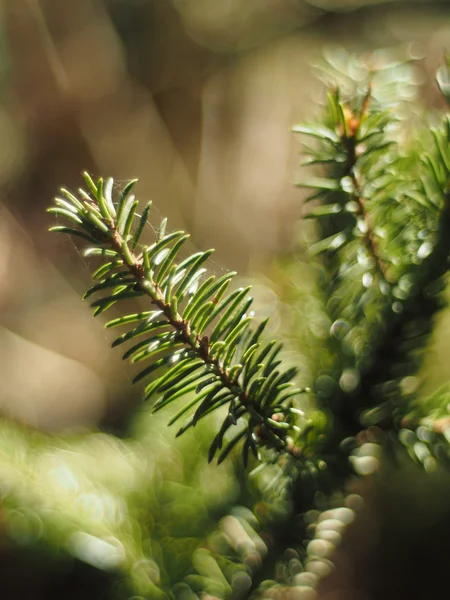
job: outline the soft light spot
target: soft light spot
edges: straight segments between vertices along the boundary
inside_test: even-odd
[[[418,258],[423,260],[424,259],[428,257],[431,253],[433,249],[433,245],[429,242],[425,241],[426,242],[422,243],[417,252],[417,254]]]
[[[180,282],[183,277],[185,273],[185,269],[183,269],[178,273],[172,278],[171,278],[170,282],[172,285],[176,285],[179,281]],[[192,287],[196,286],[195,285],[194,283]]]
[[[421,382],[419,378],[415,376],[407,376],[402,379],[400,383],[401,390],[404,394],[409,395],[414,394],[418,389]]]
[[[308,544],[307,549],[307,553],[311,556],[326,557],[334,550],[335,546],[334,544],[327,540],[319,539],[314,539]]]
[[[401,276],[398,282],[398,286],[401,290],[407,294],[409,294],[410,291],[412,287],[413,283],[408,275]]]
[[[399,314],[403,311],[403,306],[401,302],[400,302],[397,301],[392,304],[392,309],[394,313]]]
[[[358,511],[362,510],[362,509],[364,505],[364,501],[362,497],[360,495],[356,494],[349,494],[346,499],[345,502],[346,506],[352,510],[357,512]]]
[[[290,590],[290,600],[315,600],[317,596],[317,592],[313,587],[305,586],[299,586]]]
[[[437,468],[437,463],[435,458],[431,456],[427,456],[429,457],[426,457],[423,463],[423,465],[426,471],[430,473],[435,471]]]
[[[316,532],[322,532],[320,531],[330,530],[338,532],[342,531],[344,527],[343,522],[337,519],[331,518],[332,519],[327,519],[318,523],[316,527]]]
[[[416,442],[413,447],[413,449],[416,455],[421,462],[424,462],[425,459],[430,456],[430,452],[428,448],[424,443],[420,442]]]
[[[430,443],[432,441],[433,437],[433,433],[428,427],[420,426],[417,429],[416,434],[418,439],[422,442]]]
[[[389,284],[386,281],[382,280],[379,283],[379,287],[382,294],[386,296],[389,294],[390,288]]]
[[[85,515],[92,519],[100,521],[104,519],[105,513],[104,506],[101,498],[97,494],[91,493],[86,493],[79,495],[75,502],[77,509],[80,513]]]
[[[363,476],[367,476],[372,474],[376,472],[379,466],[379,461],[376,457],[372,456],[351,456],[350,459],[357,474]]]
[[[398,437],[401,443],[406,446],[413,446],[417,441],[417,437],[413,431],[406,429],[401,429],[398,435]]]
[[[362,279],[362,283],[365,288],[369,288],[372,285],[373,281],[373,276],[370,272],[366,272],[365,274],[364,272]]]
[[[355,511],[347,507],[340,507],[336,509],[335,508],[334,515],[335,513],[335,518],[341,521],[346,525],[350,524],[354,520],[355,516]]]
[[[169,253],[170,251],[170,249],[168,248],[164,248],[164,249],[157,253],[152,262],[156,265],[159,265]]]
[[[49,474],[54,480],[57,486],[58,487],[68,492],[72,493],[76,493],[79,489],[79,485],[78,481],[75,477],[71,469],[65,465],[61,465],[53,469]]]
[[[362,445],[357,452],[359,456],[363,457],[368,456],[372,456],[378,458],[380,458],[379,457],[381,453],[381,449],[380,445],[374,443],[368,442]]]
[[[77,558],[97,568],[104,570],[114,569],[122,564],[125,558],[125,553],[122,544],[116,539],[114,544],[80,531],[73,534],[69,541],[69,548],[72,554]]]
[[[364,247],[362,247],[358,249],[357,254],[357,258],[358,264],[359,264],[364,267],[369,268],[373,267],[375,263],[375,260],[369,255]]]
[[[366,221],[363,219],[358,219],[357,222],[357,229],[358,229],[360,233],[365,234],[367,233],[368,229]]]
[[[294,584],[300,586],[307,586],[314,587],[317,583],[318,579],[316,575],[310,572],[302,572],[304,573],[297,574],[293,579]]]
[[[352,178],[349,176],[345,176],[340,180],[340,184],[341,188],[344,192],[351,193],[355,192],[354,191],[354,184]]]
[[[341,319],[337,319],[331,326],[330,331],[330,335],[341,341],[347,335],[350,330],[350,325],[345,321]]]
[[[359,371],[356,369],[349,368],[344,370],[340,378],[339,383],[340,387],[344,392],[349,393],[353,392],[358,386],[360,381]]]
[[[308,571],[314,574],[319,578],[323,578],[329,575],[333,569],[334,565],[330,560],[324,558],[322,559],[313,559],[308,561],[307,565]]]
[[[340,533],[334,530],[328,529],[330,530],[317,531],[316,534],[317,538],[325,540],[331,543],[335,546],[339,544],[341,540],[341,536]]]
[[[342,233],[338,235],[331,241],[329,247],[331,249],[337,250],[341,245],[345,243],[346,239],[346,235],[344,233]]]
[[[348,201],[345,206],[345,210],[348,212],[355,213],[359,211],[359,205],[354,201]]]

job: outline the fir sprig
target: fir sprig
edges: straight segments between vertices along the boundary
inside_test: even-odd
[[[318,124],[296,126],[293,130],[309,137],[313,142],[308,148],[307,164],[319,164],[325,176],[304,180],[298,185],[314,189],[310,199],[318,204],[306,215],[317,220],[319,240],[310,248],[319,257],[324,268],[323,293],[331,323],[329,344],[336,368],[328,374],[337,382],[330,394],[333,411],[343,409],[356,428],[359,418],[355,418],[362,408],[394,400],[396,412],[401,396],[400,379],[415,372],[419,364],[416,348],[423,347],[423,334],[431,331],[431,319],[442,303],[439,290],[448,267],[447,258],[450,246],[448,233],[449,127],[447,119],[432,135],[417,130],[407,143],[400,124],[403,110],[399,93],[396,101],[384,106],[377,82],[377,73],[366,69],[366,90],[355,85],[343,95],[338,87],[329,93],[325,116]],[[347,400],[338,400],[343,392]]]
[[[227,406],[228,411],[211,445],[209,456],[210,461],[218,453],[218,462],[222,461],[239,442],[243,440],[243,457],[246,464],[250,453],[258,456],[258,444],[293,452],[291,435],[299,428],[293,424],[301,413],[295,403],[295,397],[302,391],[292,385],[297,369],[280,367],[279,355],[282,345],[262,337],[268,321],[262,321],[255,326],[249,287],[228,291],[235,273],[231,272],[219,277],[207,276],[204,266],[213,250],[198,252],[180,260],[180,252],[188,237],[182,230],[166,234],[166,220],[162,222],[157,238],[151,245],[139,245],[146,226],[151,204],[147,204],[140,216],[136,215],[139,203],[131,192],[135,180],[125,185],[116,204],[112,198],[113,180],[96,182],[85,172],[84,177],[88,192],[80,189],[77,196],[64,189],[49,212],[69,221],[75,226],[54,226],[51,230],[80,237],[94,245],[84,251],[87,256],[99,257],[103,261],[92,275],[98,282],[86,292],[85,297],[98,296],[92,303],[95,317],[119,302],[145,296],[150,299],[151,307],[148,311],[121,316],[107,323],[106,327],[116,327],[132,323],[134,327],[117,337],[112,346],[133,342],[123,356],[135,363],[146,363],[133,380],[151,379],[145,387],[144,399],[154,399],[153,410],[158,410],[189,394],[189,399],[170,420],[171,424],[193,409],[193,413],[179,430],[178,436],[220,407]],[[234,425],[238,430],[225,442],[225,436]]]

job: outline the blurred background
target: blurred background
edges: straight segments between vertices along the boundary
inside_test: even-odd
[[[415,60],[424,105],[431,110],[443,108],[433,77],[450,40],[450,3],[442,1],[308,0],[3,0],[0,8],[0,408],[3,418],[0,443],[0,478],[7,515],[0,550],[0,588],[12,598],[76,597],[91,586],[91,573],[60,557],[58,546],[98,571],[101,552],[91,538],[102,539],[108,561],[126,561],[138,589],[148,598],[151,586],[171,585],[184,574],[197,541],[245,492],[236,482],[234,467],[209,470],[200,460],[209,432],[174,445],[173,433],[162,428],[166,415],[150,422],[139,402],[139,389],[131,389],[132,372],[109,347],[112,338],[79,299],[90,280],[89,267],[71,240],[47,234],[51,220],[45,211],[60,186],[77,189],[84,169],[97,176],[113,176],[119,184],[138,177],[137,197],[155,202],[154,218],[169,217],[169,227],[189,230],[194,248],[216,247],[212,270],[232,269],[254,282],[257,311],[271,315],[273,330],[286,334],[296,320],[293,307],[286,304],[274,264],[297,247],[303,195],[292,185],[299,175],[299,142],[290,131],[293,124],[313,117],[320,109],[322,90],[313,69],[323,53],[366,52],[387,47],[400,47]],[[443,313],[423,375],[430,390],[447,380],[446,357],[450,349],[449,316]],[[45,552],[38,562],[28,546],[46,541],[46,552],[58,554],[58,585]],[[167,500],[180,504],[178,520],[163,514]],[[173,547],[181,536],[186,557],[175,569],[173,562],[181,553]],[[288,342],[294,361],[300,352],[291,329]],[[191,489],[201,489],[201,508],[193,509]],[[192,530],[183,532],[188,511],[196,512]],[[144,518],[147,536],[133,533]],[[197,452],[188,462],[185,451],[194,445]],[[171,534],[161,529],[172,519]],[[90,519],[89,532],[79,528]]]

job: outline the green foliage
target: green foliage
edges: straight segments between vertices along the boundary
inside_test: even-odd
[[[362,408],[372,405],[378,410],[365,413],[364,425],[377,425],[379,420],[398,418],[402,411],[401,383],[406,376],[411,376],[420,364],[418,353],[431,329],[433,315],[442,305],[449,246],[448,180],[449,176],[449,124],[447,116],[438,128],[427,131],[416,130],[405,136],[406,124],[401,119],[406,113],[399,82],[410,89],[414,82],[413,77],[399,77],[399,64],[394,63],[380,81],[379,73],[366,68],[366,77],[357,77],[364,82],[343,94],[339,86],[329,93],[325,116],[317,125],[297,126],[294,130],[314,140],[306,164],[325,166],[327,176],[304,181],[299,185],[314,188],[310,201],[316,201],[306,216],[316,220],[319,239],[309,250],[314,255],[320,255],[323,272],[320,281],[330,325],[329,344],[334,363],[327,390],[318,389],[318,394],[331,400],[333,410],[339,411],[339,404],[346,402],[347,419],[355,419]],[[345,64],[354,73],[363,70],[362,62],[348,57]],[[386,90],[386,79],[397,94],[395,103]],[[412,93],[403,94],[410,102]]]
[[[346,526],[356,519],[362,499],[350,491],[355,477],[376,476],[382,463],[393,457],[410,457],[430,472],[450,462],[450,428],[448,384],[426,397],[421,391],[420,368],[437,312],[444,306],[450,247],[450,117],[445,115],[431,127],[417,104],[417,79],[407,56],[379,53],[364,59],[330,51],[320,73],[329,91],[319,120],[293,127],[302,138],[307,169],[313,172],[297,185],[313,191],[306,203],[306,219],[315,225],[315,240],[309,247],[308,277],[303,276],[296,256],[284,264],[285,276],[297,283],[286,292],[299,318],[293,337],[300,341],[310,388],[296,386],[297,368],[284,366],[282,344],[265,335],[267,320],[256,320],[248,288],[234,288],[234,273],[208,275],[207,264],[212,250],[184,254],[188,237],[183,231],[169,232],[165,218],[155,230],[149,226],[151,203],[141,210],[133,192],[136,179],[116,193],[112,179],[95,181],[85,173],[85,188],[75,194],[63,188],[50,211],[59,221],[52,229],[89,242],[84,254],[98,262],[93,273],[94,283],[86,293],[97,317],[114,306],[117,314],[105,327],[122,329],[112,346],[127,345],[123,357],[140,368],[133,381],[145,380],[144,399],[151,401],[152,411],[167,410],[143,423],[144,436],[136,435],[110,454],[112,471],[64,473],[69,485],[82,485],[85,494],[100,493],[123,517],[100,523],[69,505],[61,522],[62,506],[46,502],[45,491],[55,483],[50,475],[32,480],[50,441],[28,437],[12,428],[4,428],[7,439],[18,436],[23,448],[0,461],[4,479],[10,483],[5,497],[10,521],[14,524],[14,507],[24,502],[23,479],[45,528],[44,539],[55,546],[54,530],[64,530],[64,547],[89,563],[89,555],[79,550],[85,540],[107,539],[117,569],[126,575],[128,589],[145,597],[196,598],[206,594],[219,598],[282,598],[286,587],[295,587],[310,595],[332,568],[331,558]],[[190,430],[181,449],[184,477],[151,487],[148,466],[164,471],[180,441],[164,439],[157,424],[167,415],[169,425],[187,417],[176,436]],[[220,463],[237,449],[244,462],[228,460],[220,467],[199,462],[203,446],[209,446],[208,457]],[[239,492],[219,483],[225,472],[238,482]],[[446,68],[439,71],[438,81],[444,95],[448,95]],[[84,455],[78,439],[59,444]],[[22,514],[22,531],[32,537],[33,528]],[[165,449],[153,456],[148,438]],[[209,469],[206,483],[199,486],[203,469]],[[84,439],[88,454],[96,438]],[[146,510],[154,517],[150,524],[143,515]],[[205,419],[215,414],[219,421]]]
[[[192,556],[201,540],[216,526],[211,514],[223,514],[230,502],[238,500],[230,478],[230,465],[207,465],[203,455],[206,446],[205,429],[200,428],[193,443],[175,443],[168,439],[159,415],[140,418],[141,432],[136,431],[133,439],[123,440],[98,432],[67,435],[63,438],[37,432],[31,432],[13,423],[1,422],[2,451],[0,457],[1,482],[8,482],[1,491],[6,534],[14,545],[28,548],[36,554],[47,552],[49,562],[54,561],[58,570],[64,557],[69,556],[62,568],[70,569],[72,563],[77,560],[111,576],[115,592],[109,591],[111,597],[127,598],[133,595],[163,599],[171,596],[173,587],[181,582],[191,569]]]
[[[166,234],[166,219],[161,223],[156,238],[151,245],[140,245],[152,203],[146,205],[141,215],[137,215],[138,203],[131,191],[135,180],[124,186],[116,203],[112,199],[113,180],[94,182],[86,172],[84,176],[88,192],[80,189],[77,196],[64,189],[50,212],[69,222],[71,226],[55,226],[51,230],[77,236],[96,245],[86,249],[85,254],[104,259],[92,276],[99,281],[86,292],[85,299],[96,293],[102,296],[91,303],[96,317],[120,301],[148,297],[151,309],[143,312],[125,315],[107,323],[106,327],[116,327],[133,323],[133,328],[120,335],[112,345],[117,346],[129,341],[133,342],[122,357],[134,363],[147,363],[135,377],[135,382],[152,377],[144,392],[144,400],[156,398],[152,411],[157,411],[189,393],[194,394],[169,422],[174,423],[195,407],[195,411],[178,431],[177,436],[196,425],[198,421],[222,406],[228,406],[227,414],[210,447],[209,461],[219,452],[218,463],[222,462],[234,447],[243,439],[243,458],[246,465],[251,452],[257,458],[257,437],[264,440],[264,444],[282,451],[288,448],[288,435],[294,431],[294,422],[301,412],[293,403],[301,390],[292,386],[296,368],[282,369],[278,358],[282,345],[263,339],[267,319],[254,326],[254,314],[251,310],[252,298],[248,296],[249,288],[227,291],[235,273],[227,273],[220,277],[208,276],[204,265],[213,251],[199,252],[180,260],[179,255],[188,236],[181,231]],[[225,436],[231,428],[237,426],[238,432],[225,442]]]

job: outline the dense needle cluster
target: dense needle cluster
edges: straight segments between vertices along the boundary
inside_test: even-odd
[[[146,226],[151,204],[147,204],[141,216],[137,216],[138,203],[131,191],[134,181],[125,186],[116,205],[112,199],[113,180],[94,182],[89,175],[84,175],[88,191],[79,190],[78,197],[66,190],[55,201],[57,206],[48,210],[72,223],[76,227],[56,226],[51,230],[82,237],[94,245],[85,251],[86,256],[100,257],[103,261],[92,275],[98,282],[86,292],[85,298],[97,294],[102,296],[93,302],[94,315],[99,315],[118,302],[147,296],[151,309],[113,319],[105,326],[114,327],[133,324],[133,328],[120,335],[112,346],[133,342],[122,357],[134,363],[146,362],[133,381],[151,378],[144,391],[144,399],[154,399],[153,410],[158,410],[187,395],[188,400],[171,419],[171,424],[195,407],[194,412],[179,430],[178,435],[195,425],[201,419],[222,406],[228,406],[227,414],[210,448],[209,460],[221,449],[218,460],[222,461],[239,441],[244,440],[243,453],[245,465],[250,452],[257,456],[257,443],[281,450],[295,451],[288,435],[294,431],[294,421],[303,414],[294,404],[294,400],[301,390],[293,386],[296,368],[283,369],[278,357],[282,345],[272,340],[263,340],[267,319],[255,325],[249,287],[228,291],[235,273],[230,272],[220,277],[208,276],[204,265],[213,251],[199,252],[180,260],[180,251],[189,236],[181,231],[166,234],[166,219],[159,228],[157,237],[151,245],[141,245],[141,238]],[[224,444],[224,437],[232,426],[237,426],[237,432]]]
[[[252,475],[261,481],[262,496],[269,507],[282,500],[290,518],[280,527],[271,527],[264,565],[280,574],[270,590],[294,585],[309,593],[327,570],[339,531],[355,518],[355,498],[348,494],[348,481],[355,476],[375,474],[384,448],[393,454],[406,452],[429,471],[450,460],[450,422],[447,386],[422,399],[417,374],[436,313],[442,306],[449,261],[450,241],[450,118],[446,115],[431,129],[416,109],[414,71],[408,61],[392,60],[387,65],[374,59],[356,57],[330,54],[321,74],[329,90],[327,102],[319,122],[293,127],[303,138],[307,164],[315,169],[314,175],[297,185],[312,189],[306,216],[316,221],[317,240],[309,247],[318,275],[315,294],[327,332],[318,342],[324,350],[310,381],[316,405],[303,419],[298,388],[294,384],[296,368],[283,368],[280,343],[263,337],[267,321],[256,321],[248,288],[232,288],[234,273],[210,277],[205,266],[212,250],[181,258],[187,235],[181,231],[167,233],[164,219],[151,243],[145,243],[150,204],[138,216],[138,203],[131,191],[135,181],[125,185],[115,201],[113,179],[94,181],[85,173],[86,189],[75,194],[63,189],[50,211],[71,225],[58,225],[52,230],[81,237],[90,244],[85,253],[102,261],[92,276],[97,282],[84,296],[92,297],[95,316],[123,301],[142,301],[142,309],[110,320],[106,327],[130,326],[112,345],[130,344],[123,357],[143,365],[134,381],[147,380],[143,398],[151,400],[154,412],[183,398],[169,423],[189,414],[178,435],[218,409],[223,418],[209,450],[209,461],[217,454],[219,463],[239,444],[246,466],[251,454],[262,462]],[[239,566],[252,576],[251,591],[264,596],[263,582],[268,570]],[[222,588],[194,578],[198,594],[213,590],[217,597],[231,595],[231,583]],[[237,541],[234,550],[227,547],[227,565],[245,561]],[[218,535],[209,546],[218,566],[223,539]],[[257,530],[257,518],[250,514],[249,520]],[[217,566],[220,582],[228,580]]]

